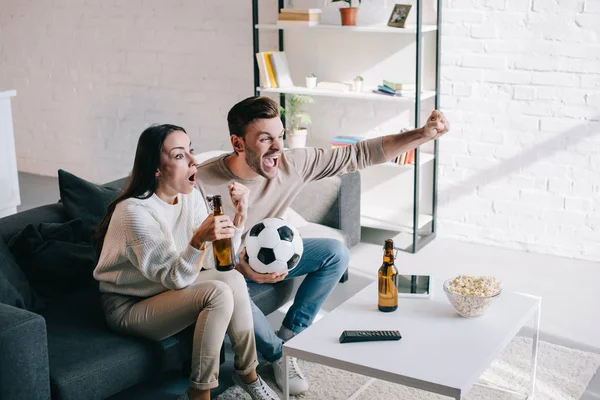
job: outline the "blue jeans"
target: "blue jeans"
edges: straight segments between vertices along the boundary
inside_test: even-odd
[[[341,241],[333,239],[303,239],[304,250],[300,262],[284,279],[290,279],[300,276],[306,275],[296,294],[293,304],[288,311],[281,325],[298,334],[311,325],[315,317],[326,299],[333,290],[346,270],[349,259],[349,251]],[[266,360],[272,362],[281,358],[283,341],[276,335],[262,312],[251,299],[251,304],[257,350]]]

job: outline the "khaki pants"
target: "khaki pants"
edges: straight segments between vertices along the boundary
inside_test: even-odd
[[[257,359],[252,317],[246,282],[241,274],[235,270],[224,272],[209,270],[202,271],[192,285],[180,290],[169,290],[148,298],[142,298],[110,294],[104,294],[101,299],[108,326],[116,332],[143,337],[153,340],[161,340],[171,336],[196,323],[194,334],[190,385],[201,390],[218,387],[218,376],[220,361],[220,351],[226,332],[230,337],[235,355],[235,368],[240,375],[245,375],[253,371],[257,365]]]

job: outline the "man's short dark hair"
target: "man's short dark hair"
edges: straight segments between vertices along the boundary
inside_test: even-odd
[[[258,119],[271,119],[279,116],[279,104],[270,98],[262,96],[254,96],[245,99],[234,105],[229,112],[227,118],[230,136],[235,135],[244,138],[247,126]]]

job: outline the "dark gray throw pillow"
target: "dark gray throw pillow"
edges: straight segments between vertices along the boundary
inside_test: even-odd
[[[120,189],[103,187],[87,181],[59,168],[58,174],[60,197],[65,208],[70,217],[74,219],[81,219],[83,223],[82,234],[82,239],[87,242],[91,242],[95,230],[106,213],[109,205],[120,193]]]
[[[83,225],[81,218],[63,223],[43,223],[36,226],[30,224],[10,239],[8,246],[34,290],[46,303],[82,289],[97,286],[92,274],[97,262],[97,257],[91,244],[81,240],[81,233]]]
[[[20,267],[7,246],[0,237],[0,302],[35,312],[43,309],[44,305],[32,288],[24,273]]]

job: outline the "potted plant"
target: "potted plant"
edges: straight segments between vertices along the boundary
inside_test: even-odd
[[[339,9],[341,14],[342,25],[347,26],[355,26],[357,21],[358,7],[352,7],[352,0],[332,0],[332,2],[340,2],[340,1],[348,3],[348,7],[344,7]],[[359,6],[362,0],[358,0]]]
[[[306,76],[306,87],[310,89],[315,88],[317,84],[317,78],[315,74],[313,73],[309,74],[311,75]]]
[[[280,108],[281,115],[285,117],[288,128],[286,133],[287,145],[290,148],[296,148],[305,147],[308,131],[306,126],[310,125],[312,121],[310,116],[307,112],[303,110],[303,105],[312,104],[314,101],[312,97],[307,95],[289,95],[286,100],[287,108]]]

